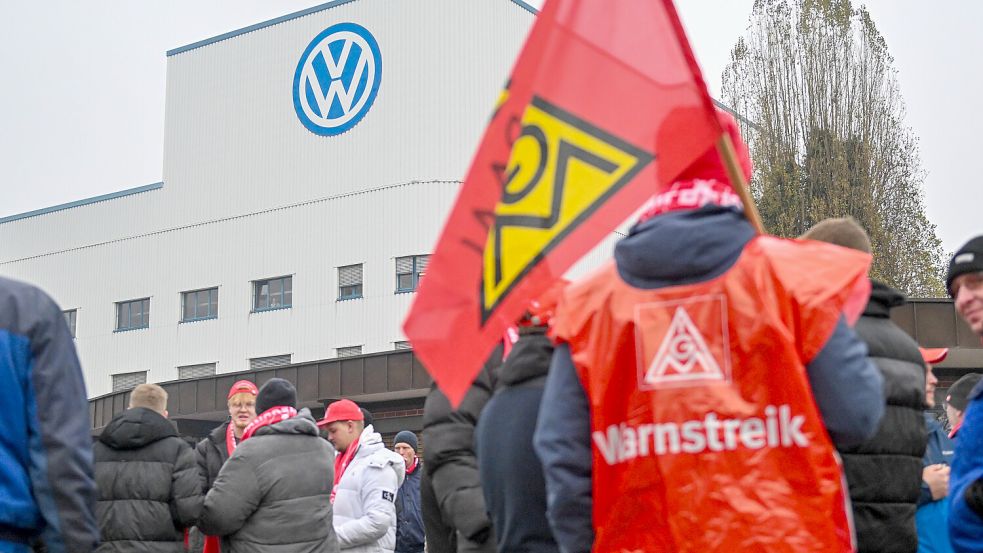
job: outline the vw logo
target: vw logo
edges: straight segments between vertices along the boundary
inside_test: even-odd
[[[326,29],[316,36],[303,53],[296,69],[293,85],[293,99],[297,115],[306,128],[319,135],[331,136],[343,133],[358,123],[370,108],[376,96],[381,80],[382,61],[378,45],[374,37],[363,27],[354,23],[340,23]]]

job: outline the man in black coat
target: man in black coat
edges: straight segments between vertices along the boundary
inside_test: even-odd
[[[96,513],[103,541],[96,552],[184,552],[183,529],[194,524],[201,511],[203,499],[198,471],[193,450],[178,434],[166,417],[167,393],[156,384],[140,384],[131,393],[129,409],[113,418],[94,446],[95,476],[98,493]]]
[[[447,398],[434,384],[426,399],[424,409],[424,472],[421,479],[421,500],[427,540],[427,550],[431,553],[466,553],[477,552],[490,553],[496,550],[492,526],[486,510],[474,449],[474,429],[482,410],[492,394],[497,368],[501,361],[501,348],[496,348],[457,410],[453,410]]]
[[[884,376],[886,408],[877,433],[872,439],[858,446],[840,448],[852,503],[859,551],[884,553],[907,552],[915,553],[918,547],[915,518],[922,476],[922,458],[925,452],[927,440],[922,412],[925,393],[925,368],[918,345],[899,327],[890,320],[890,310],[907,302],[900,292],[878,281],[872,281],[872,293],[863,315],[856,324],[856,331],[868,346],[868,355]],[[871,245],[866,232],[851,218],[822,220],[802,237],[826,242],[870,253]]]
[[[548,371],[554,348],[543,327],[520,327],[519,337],[499,371],[497,389],[483,411],[476,430],[476,449],[485,501],[493,522],[499,552],[558,553],[558,548],[546,517],[546,486],[541,462],[533,450],[533,437]]]
[[[243,432],[256,417],[256,398],[259,390],[254,383],[248,380],[239,380],[232,385],[227,396],[227,402],[229,413],[229,420],[217,427],[196,445],[195,451],[201,479],[202,492],[206,494],[210,490],[222,467],[242,439]],[[193,528],[189,536],[189,550],[193,553],[219,553],[221,549],[220,540],[215,536],[204,536],[197,528]]]

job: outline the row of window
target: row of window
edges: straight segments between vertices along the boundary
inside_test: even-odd
[[[292,275],[252,281],[252,308],[254,312],[292,307]],[[218,318],[218,287],[181,292],[182,323]],[[116,303],[116,331],[121,331],[148,328],[150,323],[150,298],[141,298]],[[414,292],[426,271],[429,254],[396,258],[396,293]],[[363,264],[338,267],[338,301],[363,298]],[[74,310],[63,311],[73,339],[76,335],[78,312]]]
[[[140,384],[147,383],[147,371],[137,371],[112,375],[112,391],[116,392],[129,390]],[[177,367],[179,380],[212,376],[216,375],[216,363],[205,363],[200,364],[181,366]],[[249,370],[258,370],[278,367],[291,364],[292,354],[284,354],[249,359]],[[336,348],[336,357],[350,357],[362,354],[362,345]],[[394,350],[410,349],[410,342],[402,341],[394,342]]]

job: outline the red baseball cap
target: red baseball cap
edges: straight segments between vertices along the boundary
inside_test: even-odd
[[[242,393],[247,393],[258,397],[258,388],[253,382],[246,380],[239,380],[233,384],[228,393],[227,399],[231,399],[234,395]]]
[[[947,356],[949,349],[947,348],[923,348],[919,347],[923,360],[927,363],[935,364],[944,360]]]
[[[334,422],[354,420],[360,421],[364,421],[364,414],[355,402],[347,399],[342,399],[329,405],[325,413],[324,418],[317,423],[320,428]]]

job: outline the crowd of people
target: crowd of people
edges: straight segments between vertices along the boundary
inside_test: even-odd
[[[891,310],[905,303],[903,293],[866,276],[874,248],[862,227],[850,218],[824,220],[794,241],[756,234],[715,149],[707,152],[647,206],[608,264],[575,283],[562,282],[533,302],[456,407],[434,386],[425,401],[422,441],[411,431],[400,431],[387,447],[367,411],[347,398],[331,402],[320,421],[297,403],[297,391],[288,380],[237,381],[227,393],[229,418],[192,448],[167,420],[167,393],[155,383],[135,387],[128,405],[91,444],[84,387],[76,355],[58,306],[36,288],[0,278],[0,478],[0,552],[191,551],[210,553],[387,552],[391,553],[655,551],[983,552],[983,386],[980,373],[965,374],[947,390],[944,425],[934,413],[937,379],[932,371],[949,350],[923,348],[890,320]],[[958,314],[983,341],[983,236],[970,240],[950,259],[945,282]],[[751,162],[732,118],[719,114],[748,178]]]

